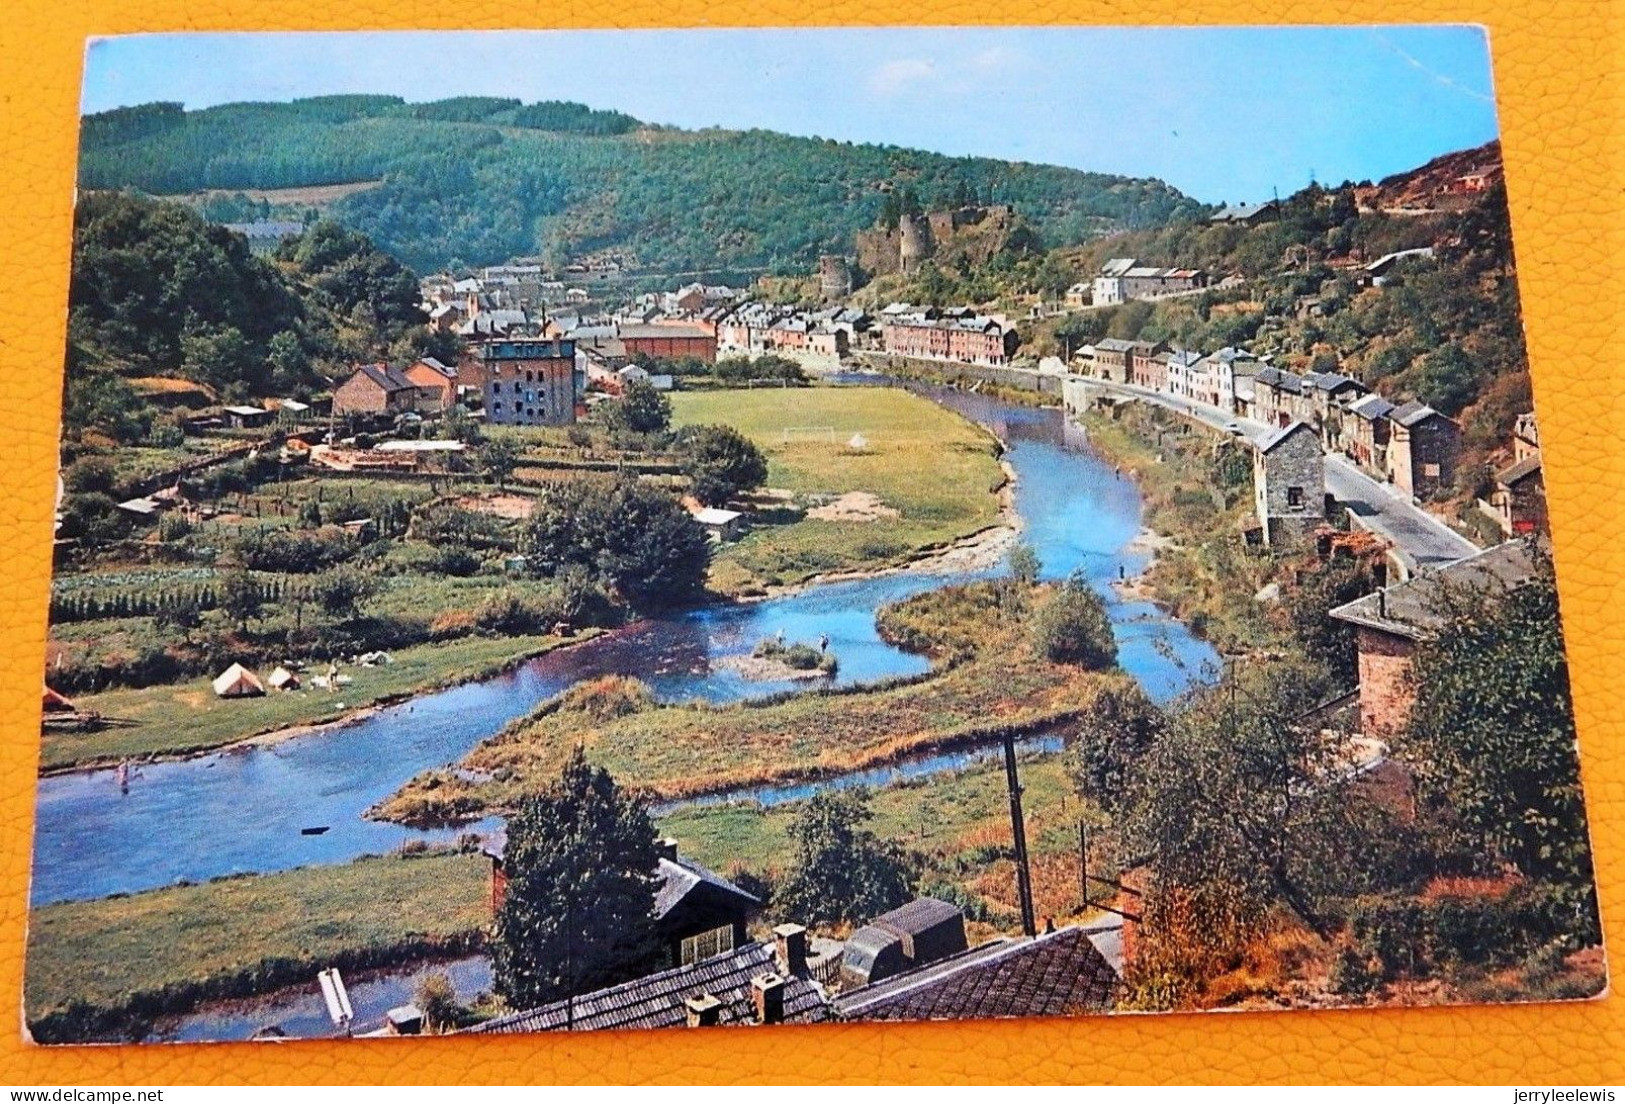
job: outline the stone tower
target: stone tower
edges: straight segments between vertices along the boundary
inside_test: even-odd
[[[832,254],[823,254],[819,259],[820,293],[825,300],[841,299],[851,294],[853,284],[851,270],[844,256]]]
[[[899,220],[899,231],[900,235],[899,256],[901,272],[906,275],[913,273],[922,261],[929,257],[931,251],[926,229],[905,212]]]

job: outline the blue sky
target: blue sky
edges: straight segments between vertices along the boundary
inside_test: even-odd
[[[176,100],[192,108],[243,100],[280,100],[342,92],[388,93],[419,101],[466,95],[573,100],[627,112],[647,121],[689,127],[765,128],[796,134],[1059,164],[1090,170],[1160,178],[1205,202],[1255,200],[1307,184],[1380,177],[1498,135],[1486,35],[1470,26],[1361,28],[899,28],[895,29],[171,34],[99,39],[88,48],[82,107],[87,112],[156,100]]]

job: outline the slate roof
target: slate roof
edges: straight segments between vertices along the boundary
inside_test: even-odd
[[[414,390],[419,386],[408,379],[400,369],[384,363],[358,365],[357,371],[370,380],[386,392],[397,392],[403,390]]]
[[[845,1020],[919,1020],[1066,1015],[1110,1009],[1119,978],[1091,940],[1088,929],[1072,927],[1031,939],[996,940],[921,969],[841,994],[836,999],[836,1012]]]
[[[1496,476],[1496,481],[1502,485],[1511,486],[1534,474],[1540,473],[1542,465],[1539,453],[1527,457],[1501,470]]]
[[[1304,422],[1296,421],[1290,425],[1276,430],[1268,434],[1258,442],[1258,448],[1261,453],[1268,453],[1300,430],[1314,434],[1314,430]]]
[[[1110,277],[1124,275],[1135,267],[1137,262],[1132,258],[1113,258],[1106,261],[1101,267],[1101,275]]]
[[[1509,541],[1329,610],[1329,616],[1342,621],[1414,640],[1427,639],[1445,623],[1436,606],[1449,589],[1514,588],[1528,580],[1534,572],[1534,545],[1526,538]]]
[[[728,953],[580,996],[571,1001],[558,1001],[536,1009],[499,1017],[469,1029],[469,1033],[528,1033],[563,1030],[584,1031],[609,1029],[682,1027],[688,1022],[684,999],[707,992],[722,1001],[719,1025],[754,1024],[755,1018],[750,986],[751,979],[769,972],[781,976],[773,946],[754,942]],[[822,988],[805,978],[784,977],[784,1023],[818,1023],[832,1017]]]
[[[1256,204],[1239,203],[1226,206],[1209,218],[1211,222],[1246,221],[1261,213],[1275,209],[1277,204],[1272,201]]]
[[[1127,353],[1135,347],[1135,343],[1124,339],[1106,338],[1095,343],[1094,347],[1098,350]]]
[[[1415,425],[1439,413],[1430,407],[1420,402],[1413,400],[1400,405],[1389,412],[1388,417],[1397,424],[1408,427]]]
[[[1358,416],[1370,421],[1375,421],[1387,415],[1395,409],[1394,404],[1377,394],[1373,393],[1365,396],[1350,405],[1349,410]]]

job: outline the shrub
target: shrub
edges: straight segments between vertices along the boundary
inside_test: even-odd
[[[628,676],[609,675],[577,683],[559,698],[559,709],[583,713],[599,721],[605,721],[633,714],[655,704],[654,692],[642,681]]]
[[[1080,575],[1073,575],[1036,612],[1033,629],[1035,644],[1041,654],[1054,662],[1070,664],[1089,669],[1102,669],[1115,663],[1117,655],[1116,643],[1103,601]]]

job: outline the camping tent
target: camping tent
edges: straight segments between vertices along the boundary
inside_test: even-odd
[[[265,690],[264,686],[255,674],[238,663],[234,663],[213,680],[213,690],[219,698],[233,698],[264,695]]]
[[[278,666],[267,679],[267,683],[272,689],[283,690],[296,690],[300,688],[300,681],[298,676],[283,666]]]
[[[58,692],[46,686],[43,692],[43,712],[48,713],[76,712],[76,707],[73,702]]]

